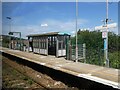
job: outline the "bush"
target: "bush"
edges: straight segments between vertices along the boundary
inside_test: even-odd
[[[120,69],[120,58],[119,57],[120,51],[115,51],[117,52],[109,53],[109,55],[110,67]]]

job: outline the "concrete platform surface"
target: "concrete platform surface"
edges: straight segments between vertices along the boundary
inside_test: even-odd
[[[120,70],[118,69],[109,68],[93,65],[77,62],[78,63],[68,60],[67,61],[64,57],[60,58],[56,58],[55,56],[45,56],[37,54],[27,52],[23,52],[18,50],[13,50],[6,48],[4,48],[0,47],[0,51],[3,52],[19,57],[23,59],[25,59],[32,62],[38,63],[38,64],[58,70],[71,74],[75,76],[80,77],[91,80],[97,82],[107,85],[112,86],[114,88],[119,88],[119,82],[118,77],[120,73]]]

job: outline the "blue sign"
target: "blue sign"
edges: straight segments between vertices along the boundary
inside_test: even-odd
[[[107,39],[105,37],[104,42],[104,50],[108,49],[107,48]]]

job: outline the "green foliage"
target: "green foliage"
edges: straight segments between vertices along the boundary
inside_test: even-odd
[[[86,57],[87,63],[92,64],[99,65],[103,66],[104,62],[103,60],[104,56],[103,54],[103,50],[100,50],[98,47],[98,50],[92,48],[91,50],[90,48],[86,50]]]
[[[102,33],[98,31],[91,31],[91,32],[87,30],[85,31],[80,31],[79,29],[78,34],[78,44],[82,44],[85,43],[86,45],[86,59],[87,63],[98,65],[100,65],[104,66],[104,41],[102,37]],[[115,68],[119,68],[120,70],[120,62],[118,57],[118,55],[119,57],[118,52],[120,53],[120,49],[119,51],[120,45],[120,36],[117,35],[111,32],[109,32],[108,35],[108,47],[109,57],[110,63],[110,67]],[[75,37],[71,38],[72,45],[73,44],[77,43],[75,41],[76,37]]]
[[[110,66],[111,67],[120,69],[120,59],[118,54],[120,54],[120,51],[114,51],[116,52],[109,53]]]
[[[7,47],[8,49],[9,45],[9,38],[3,38],[2,45],[3,47]]]
[[[99,45],[100,48],[103,48],[103,40],[101,34],[101,32],[92,31],[94,32],[86,31],[79,31],[78,34],[78,44],[81,44],[86,43],[86,47],[87,49],[92,48],[96,49]],[[72,38],[72,43],[76,44],[75,43],[75,38]]]
[[[118,50],[119,47],[120,49],[120,42],[119,44],[120,40],[120,36],[118,36],[115,34],[110,32],[109,35],[108,39],[109,37],[108,41],[109,40],[108,42],[109,46],[109,52],[119,51]]]

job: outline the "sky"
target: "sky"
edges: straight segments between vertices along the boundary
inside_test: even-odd
[[[76,2],[76,0],[2,0],[2,2]],[[106,0],[77,0],[80,2],[105,2]],[[110,2],[119,2],[119,0],[108,0]]]
[[[39,34],[51,32],[57,32],[55,31],[63,32],[67,32],[71,34],[71,35],[75,35],[76,26],[76,3],[74,2],[2,2],[2,28],[3,34],[8,34],[8,33],[10,30],[10,23],[11,25],[11,31],[20,32],[22,33],[22,37],[25,38],[26,38],[27,35],[32,34]],[[106,3],[104,2],[79,2],[78,5],[78,29],[90,29],[90,31],[94,30],[95,25],[96,26],[103,25],[103,22],[100,20],[104,20],[106,17]],[[112,2],[110,3],[109,4],[109,19],[110,19],[114,20],[112,22],[118,23],[118,3],[116,2]],[[114,33],[118,33],[117,27],[113,29],[112,29],[109,31],[114,31]],[[11,17],[11,19],[7,19],[6,17]]]

